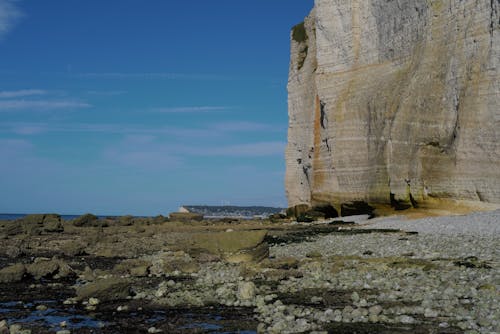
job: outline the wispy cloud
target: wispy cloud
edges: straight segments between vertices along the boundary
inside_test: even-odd
[[[23,151],[28,151],[33,149],[34,148],[33,144],[29,141],[23,139],[3,138],[5,139],[0,139],[0,151],[3,155],[7,153],[13,153]]]
[[[22,13],[16,5],[17,0],[0,0],[0,40],[8,33],[11,31],[17,22],[22,16]]]
[[[196,128],[168,127],[170,126],[160,127],[131,126],[130,124],[110,124],[76,123],[68,124],[16,122],[4,122],[0,124],[0,132],[30,135],[28,134],[51,133],[64,133],[71,132],[109,134],[116,134],[128,136],[168,136],[172,138],[204,138],[208,137],[212,138],[220,136],[222,133],[214,133],[212,129]]]
[[[92,106],[87,103],[78,101],[68,100],[0,100],[0,112],[20,110],[37,110],[41,111],[50,110],[68,109],[87,108]]]
[[[126,165],[140,167],[147,169],[172,169],[179,168],[185,165],[190,158],[197,157],[256,158],[269,157],[274,156],[279,157],[283,157],[286,144],[283,142],[258,142],[232,145],[224,144],[199,145],[191,144],[177,145],[170,143],[162,143],[150,137],[135,137],[131,136],[126,138],[119,143],[111,145],[104,149],[102,153],[102,157],[107,160],[112,161]]]
[[[201,149],[195,148],[189,153],[202,156],[215,156],[238,157],[250,157],[279,156],[283,156],[285,151],[286,143],[277,141],[273,141],[271,142],[262,142],[250,143],[231,145],[207,147]]]
[[[90,95],[101,96],[118,96],[122,95],[127,94],[127,91],[89,91],[86,93]]]
[[[226,111],[231,108],[230,107],[218,106],[187,106],[183,107],[174,107],[158,108],[154,108],[153,110],[154,112],[169,113],[194,113],[217,112]]]
[[[209,128],[215,131],[240,132],[281,132],[287,129],[282,125],[278,125],[266,123],[245,121],[221,121],[223,122],[214,123],[209,125]]]
[[[23,90],[7,91],[0,91],[0,98],[16,98],[32,96],[39,96],[48,94],[49,92],[45,90],[37,89],[21,89]]]
[[[268,133],[273,132],[280,132],[282,127],[270,124],[251,122],[225,122],[208,124],[203,127],[196,128],[167,126],[154,127],[125,124],[93,123],[62,123],[12,122],[2,122],[0,125],[0,132],[11,133],[26,135],[45,133],[65,133],[70,132],[115,134],[119,134],[129,136],[168,136],[172,138],[216,138],[240,132],[264,132]]]

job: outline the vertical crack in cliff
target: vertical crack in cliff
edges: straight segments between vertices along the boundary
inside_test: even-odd
[[[325,111],[326,103],[320,100],[320,113],[321,111],[320,121],[321,127],[324,129],[326,129],[326,125],[328,120],[327,119],[326,113]]]
[[[321,127],[321,108],[322,110],[321,100],[317,94],[315,102],[314,128],[314,141],[313,164],[313,169],[314,173],[313,182],[313,189],[320,189],[324,181],[324,171],[323,164],[321,158]]]
[[[500,5],[500,0],[496,0],[490,0],[490,5],[491,9],[490,16],[490,46],[494,45],[493,44],[493,36],[495,28],[495,24],[496,25],[500,26],[500,17],[498,18],[498,22],[495,22],[495,17],[498,16],[498,12],[497,5]],[[496,1],[496,5],[495,2],[495,1]]]

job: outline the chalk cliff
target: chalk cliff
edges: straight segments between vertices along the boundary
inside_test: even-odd
[[[289,206],[331,204],[353,201],[415,205],[433,198],[441,198],[500,203],[500,0],[316,0],[314,8],[304,22],[294,27],[291,33],[291,60],[288,86],[289,120],[288,146],[286,152],[286,188]]]

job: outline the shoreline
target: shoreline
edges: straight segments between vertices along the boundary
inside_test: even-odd
[[[500,331],[500,264],[498,260],[500,256],[500,210],[459,216],[432,217],[416,220],[401,216],[383,217],[367,220],[365,216],[345,217],[317,223],[303,223],[233,220],[173,221],[146,219],[99,220],[88,216],[77,221],[63,222],[54,228],[54,217],[33,229],[9,229],[1,226],[0,273],[0,330],[18,325],[31,334],[65,331],[73,334],[130,332],[177,333],[209,332],[213,330],[231,333],[242,331],[249,333],[351,333],[490,333]]]

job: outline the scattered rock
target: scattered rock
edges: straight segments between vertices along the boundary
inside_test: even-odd
[[[370,316],[371,315],[375,315],[377,316],[382,313],[382,309],[383,310],[381,306],[379,305],[373,305],[375,306],[371,306],[368,311],[369,311]]]
[[[254,283],[252,282],[240,282],[238,285],[238,298],[241,300],[250,300],[254,298],[255,296],[256,291],[256,287]]]
[[[398,318],[398,319],[400,323],[405,324],[413,324],[417,321],[412,317],[407,315],[403,315]]]
[[[88,213],[76,218],[72,221],[72,222],[74,226],[81,227],[88,227],[95,226],[97,225],[98,217],[92,214]]]
[[[209,251],[210,253],[222,256],[226,260],[233,263],[256,261],[260,261],[267,257],[269,253],[269,248],[264,239],[267,233],[265,230],[255,230],[253,231],[216,232],[204,233],[198,233],[193,235],[193,247]]]
[[[308,253],[307,252],[306,257],[311,258],[321,258],[322,256],[322,254],[318,251],[313,251]]]
[[[0,269],[0,283],[12,283],[21,281],[23,279],[25,272],[26,274],[26,269],[24,265],[20,263],[19,263]]]
[[[32,264],[26,265],[26,269],[27,273],[34,277],[36,280],[46,277],[55,275],[59,269],[59,261],[54,259],[40,258],[36,258]]]
[[[88,245],[88,244],[82,241],[78,240],[79,241],[72,241],[64,243],[60,248],[63,254],[70,257],[77,256],[85,255],[86,253],[85,249]]]
[[[432,309],[428,308],[427,307],[424,311],[424,317],[429,318],[434,318],[439,316],[438,312]]]
[[[124,278],[111,277],[107,278],[101,279],[76,287],[76,294],[79,300],[83,300],[91,298],[91,297],[99,299],[101,301],[120,300],[125,299],[130,295],[130,289],[131,281]]]
[[[299,260],[296,258],[289,256],[287,257],[281,257],[277,259],[267,259],[261,262],[261,266],[264,267],[272,268],[277,269],[282,269],[286,270],[291,269],[297,269],[299,264]]]
[[[169,214],[169,219],[170,221],[183,222],[199,222],[203,220],[203,215],[201,214],[185,212],[174,212]]]
[[[0,320],[0,334],[9,334],[9,329],[7,323],[7,321],[6,320],[2,320],[1,322]]]
[[[30,334],[32,333],[31,330],[27,329],[23,329],[21,325],[17,324],[12,324],[14,325],[11,325],[9,329],[10,329],[10,334]]]
[[[129,274],[135,277],[143,277],[148,275],[151,264],[150,262],[145,260],[139,259],[126,259],[121,262],[114,267],[114,271],[121,274]]]
[[[100,300],[98,298],[90,297],[88,301],[88,305],[95,306],[99,305],[100,304]]]
[[[60,218],[46,218],[43,223],[43,232],[50,233],[60,233],[64,231],[64,228]]]

